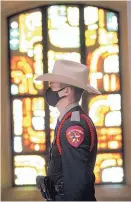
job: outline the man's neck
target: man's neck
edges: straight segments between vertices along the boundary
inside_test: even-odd
[[[68,104],[64,106],[62,106],[61,109],[59,105],[58,109],[60,113],[59,120],[60,122],[61,120],[66,113],[71,109],[74,107],[79,106],[79,104],[75,102],[73,102]]]

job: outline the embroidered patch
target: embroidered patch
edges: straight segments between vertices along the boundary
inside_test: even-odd
[[[81,127],[77,125],[76,126],[72,126],[67,129],[66,133],[66,137],[68,141],[72,146],[76,148],[83,142],[84,138],[84,129]]]

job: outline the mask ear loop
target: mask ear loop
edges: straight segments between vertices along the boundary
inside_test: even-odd
[[[58,93],[67,87],[71,87],[69,85],[65,87],[64,87],[61,89],[57,91],[53,91],[53,92],[57,92]],[[50,88],[52,92],[52,90],[51,87],[48,87],[47,90],[44,91],[44,95],[45,97],[47,92]],[[58,94],[59,98],[62,98],[67,97],[65,96],[60,97]]]
[[[71,86],[69,86],[69,85],[65,87],[64,87],[61,89],[55,92],[57,92],[58,93],[64,89]],[[58,95],[60,99],[61,99],[65,97],[67,96],[63,96],[61,97]]]

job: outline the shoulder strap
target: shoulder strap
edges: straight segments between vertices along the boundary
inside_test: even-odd
[[[71,115],[71,121],[76,121],[80,122],[80,111],[73,111]]]
[[[72,117],[72,112],[68,112],[64,117],[61,122],[58,128],[56,138],[56,142],[58,150],[60,155],[62,155],[62,150],[60,142],[60,138],[61,130],[65,122],[68,118]],[[90,131],[91,136],[91,140],[90,151],[91,152],[94,146],[94,142],[95,134],[94,128],[92,124],[90,119],[84,114],[80,114],[80,118],[84,119],[86,121]]]

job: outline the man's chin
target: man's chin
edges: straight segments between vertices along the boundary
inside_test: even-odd
[[[59,110],[60,110],[60,106],[59,102],[54,106]]]

